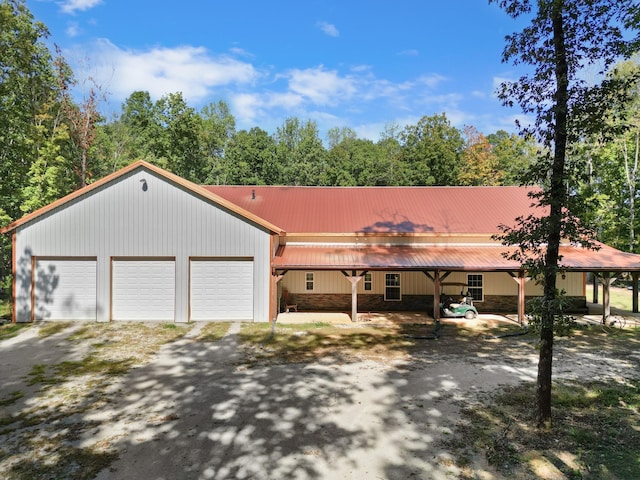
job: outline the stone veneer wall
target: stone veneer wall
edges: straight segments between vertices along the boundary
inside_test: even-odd
[[[401,301],[385,301],[383,295],[376,295],[358,294],[358,311],[362,312],[385,311],[413,311],[418,312],[422,311],[431,313],[433,309],[433,295],[403,295]],[[351,311],[351,294],[289,294],[289,303],[297,305],[298,311]],[[474,304],[480,313],[517,313],[517,296],[496,296],[486,295],[483,302],[475,302]],[[580,313],[587,311],[586,296],[571,297],[572,307],[569,312]],[[525,297],[527,301],[534,297]],[[281,301],[282,310],[285,304]]]

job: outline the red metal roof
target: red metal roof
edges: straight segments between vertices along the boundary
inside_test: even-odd
[[[279,248],[274,259],[274,269],[320,269],[335,270],[368,269],[391,270],[452,270],[475,271],[518,271],[521,264],[504,258],[503,253],[508,249],[500,244],[474,246],[438,245],[305,245],[289,244]],[[562,245],[559,252],[563,257],[559,264],[568,270],[589,271],[638,271],[640,267],[640,256],[619,251],[604,245],[597,251],[569,245]]]
[[[402,234],[412,233],[427,234],[489,234],[496,233],[500,224],[513,225],[515,217],[524,216],[536,212],[528,195],[533,189],[521,187],[310,187],[288,186],[206,186],[207,190],[283,229],[288,233],[379,233]]]

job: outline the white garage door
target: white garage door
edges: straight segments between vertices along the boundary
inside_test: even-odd
[[[36,259],[35,266],[34,301],[35,320],[96,320],[96,259]]]
[[[190,267],[190,304],[191,320],[253,320],[253,263],[252,259],[242,260],[211,260],[192,260]]]
[[[112,320],[154,320],[173,321],[175,309],[175,260],[140,260],[117,259],[112,262]]]

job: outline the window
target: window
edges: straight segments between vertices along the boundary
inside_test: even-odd
[[[309,291],[313,291],[314,289],[314,273],[311,272],[307,272],[305,278],[306,290]]]
[[[468,290],[472,297],[474,301],[483,301],[483,274],[468,274],[467,278]]]
[[[372,289],[372,274],[370,273],[365,273],[364,276],[364,283],[363,285],[364,291],[371,291]]]
[[[400,273],[386,273],[385,276],[385,301],[397,301],[401,300],[400,279]]]

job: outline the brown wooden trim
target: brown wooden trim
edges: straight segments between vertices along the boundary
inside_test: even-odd
[[[113,322],[113,267],[114,257],[110,257],[109,266],[110,271],[109,274],[109,322]]]
[[[32,255],[31,260],[31,270],[30,277],[31,275],[30,282],[31,286],[30,299],[31,303],[30,322],[34,324],[35,318],[35,282],[36,272],[35,268],[36,262],[36,257]]]
[[[35,211],[23,217],[0,229],[0,233],[6,233],[14,230],[18,227],[42,215],[66,204],[104,185],[141,167],[150,171],[170,182],[180,186],[204,199],[214,202],[221,207],[238,215],[274,233],[284,235],[284,230],[251,213],[198,185],[149,163],[139,160],[105,177]]]
[[[97,261],[97,256],[42,256],[38,255],[34,256],[38,261],[43,260],[53,260],[74,261]]]
[[[248,256],[206,256],[188,256],[189,262],[194,261],[250,261],[254,261],[254,257]]]
[[[114,261],[175,261],[177,257],[173,256],[112,256],[111,259],[112,263]]]
[[[273,267],[273,262],[276,249],[275,248],[275,236],[270,234],[269,251],[269,290],[268,294],[269,296],[269,307],[268,320],[275,322],[277,318],[277,286],[278,280]],[[255,284],[253,288],[255,289]]]
[[[12,323],[17,323],[17,291],[16,287],[17,279],[17,264],[16,241],[16,232],[14,231],[12,235],[12,286],[12,291],[11,295],[12,299]]]

